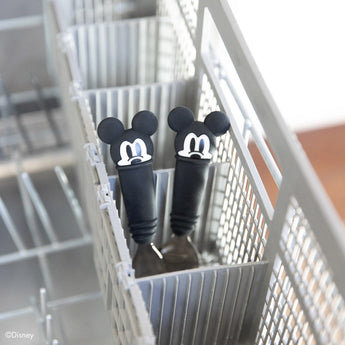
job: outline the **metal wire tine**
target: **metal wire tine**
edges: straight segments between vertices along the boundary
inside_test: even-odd
[[[46,102],[44,96],[40,83],[36,75],[32,74],[31,73],[30,81],[31,79],[31,83],[35,89],[37,95],[37,99],[39,107],[43,110],[48,122],[51,129],[54,135],[58,146],[62,146],[64,143],[61,136],[59,129]]]
[[[12,101],[10,94],[8,91],[7,87],[3,79],[0,76],[0,90],[4,97],[5,98],[7,111],[6,110],[7,116],[8,116],[12,114],[15,116],[15,120],[21,136],[25,143],[28,151],[31,152],[33,151],[33,146],[31,141],[27,133],[27,131],[23,125],[21,121],[21,115],[17,110],[13,102]]]
[[[1,151],[4,151],[6,156],[6,148],[9,148],[11,143],[10,144],[11,140],[8,137],[13,131],[10,125],[9,118],[9,111],[7,106],[2,104],[2,102],[1,101],[0,108],[1,120],[2,120],[4,124],[4,129],[5,127],[7,135],[4,139],[4,144],[1,144]],[[2,90],[3,81],[0,77],[0,89]],[[2,146],[6,147],[5,148],[5,150],[2,149]],[[3,96],[0,97],[3,98]]]
[[[0,198],[0,216],[1,216],[6,227],[14,243],[19,251],[25,251],[26,249],[24,244],[12,219],[8,210],[1,197]]]
[[[77,198],[74,192],[62,167],[57,165],[54,169],[64,193],[70,206],[79,228],[83,236],[88,236],[87,225],[85,221],[83,211]]]
[[[30,197],[39,217],[41,221],[45,231],[49,239],[52,243],[59,242],[55,234],[50,218],[44,205],[28,174],[26,172],[22,172],[19,177],[20,177]]]
[[[37,220],[34,208],[31,200],[27,190],[22,179],[21,174],[23,172],[21,159],[17,151],[14,156],[14,160],[16,164],[17,174],[17,179],[21,197],[24,209],[24,215],[32,237],[32,239],[36,247],[40,246],[42,244],[41,242],[40,235],[38,231]]]
[[[47,313],[47,295],[46,290],[45,288],[41,288],[40,291],[40,316],[42,320],[45,320]]]
[[[51,314],[47,314],[45,320],[46,322],[45,327],[45,331],[46,343],[47,345],[51,345],[52,341],[52,318]]]

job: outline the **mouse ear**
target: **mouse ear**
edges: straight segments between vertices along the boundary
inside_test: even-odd
[[[226,133],[227,131],[230,127],[230,122],[227,116],[222,112],[218,111],[214,111],[207,115],[204,121],[204,123],[216,137]]]
[[[153,135],[156,131],[158,127],[158,121],[156,117],[152,112],[148,111],[140,111],[133,117],[132,124],[132,129],[139,132],[143,133],[149,136]]]
[[[193,122],[194,122],[194,115],[192,111],[189,108],[185,107],[177,107],[170,111],[170,112],[168,116],[168,123],[170,128],[176,132],[178,132],[182,130],[188,126]]]
[[[108,144],[111,144],[116,141],[119,136],[124,132],[124,127],[121,121],[117,119],[112,117],[110,117],[103,119],[99,124],[97,129],[97,133],[100,139],[104,142]]]

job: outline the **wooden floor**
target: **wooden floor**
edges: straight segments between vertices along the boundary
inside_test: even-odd
[[[309,159],[334,206],[344,223],[345,223],[345,125],[326,128],[300,133],[298,133],[298,138]],[[261,157],[256,148],[252,144],[249,147],[260,174],[273,204],[275,203],[278,191],[274,182],[263,162]]]

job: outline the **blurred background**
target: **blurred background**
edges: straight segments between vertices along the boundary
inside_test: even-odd
[[[50,69],[48,54],[50,42],[46,42],[42,0],[0,1],[0,237],[0,294],[2,302],[0,309],[0,344],[59,344],[53,340],[56,336],[62,344],[111,344],[111,337],[109,323],[100,294],[98,281],[93,262],[91,239],[78,200],[78,191],[75,173],[73,166],[74,158],[70,150],[69,141],[56,83]],[[32,339],[7,339],[6,332],[18,332],[22,334],[34,334]]]
[[[7,164],[17,147],[23,157],[44,152],[48,149],[65,148],[68,140],[64,126],[56,85],[47,60],[47,45],[45,34],[42,4],[40,0],[25,1],[21,0],[17,0],[9,2],[2,2],[0,6],[0,111],[1,118],[0,129],[0,160],[3,164],[1,171],[2,176],[8,174],[9,167]],[[42,160],[42,165],[47,161]]]
[[[345,3],[340,0],[306,0],[302,1],[294,0],[288,2],[271,0],[229,0],[230,4],[260,71],[288,126],[296,133],[306,153],[342,219],[345,223],[345,79],[345,22],[343,18]],[[252,153],[261,171],[262,178],[270,188],[274,198],[276,189],[258,155],[253,146]]]

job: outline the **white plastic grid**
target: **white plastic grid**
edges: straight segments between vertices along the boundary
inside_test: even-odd
[[[267,136],[256,111],[255,111],[237,71],[232,58],[226,48],[215,22],[207,8],[206,7],[204,15],[203,30],[203,35],[201,39],[200,65],[202,80],[202,89],[212,90],[217,97],[214,96],[213,105],[216,100],[231,119],[231,122],[236,129],[237,141],[242,144],[240,151],[246,150],[249,140],[256,145],[265,162],[267,167],[277,186],[279,188],[281,181],[281,172],[271,151],[268,147],[270,140]],[[230,159],[226,156],[221,159]],[[219,150],[224,154],[223,149]],[[252,167],[256,169],[253,164]]]
[[[100,121],[106,117],[113,116],[121,120],[126,128],[130,128],[133,116],[140,110],[145,109],[152,111],[157,116],[159,124],[159,129],[152,137],[155,149],[154,154],[154,165],[155,169],[159,169],[172,167],[174,162],[173,141],[173,132],[168,129],[167,120],[167,115],[171,109],[179,105],[194,107],[195,102],[193,94],[196,86],[195,80],[187,80],[185,81],[175,81],[168,83],[160,83],[92,90],[85,91],[85,96],[89,99],[91,113],[93,118],[93,123],[97,126]],[[101,143],[103,159],[106,164],[108,173],[114,172],[114,164],[110,157],[107,145]]]
[[[183,14],[183,18],[185,18],[186,24],[190,31],[192,37],[195,38],[196,31],[197,27],[197,14],[199,2],[198,0],[180,0],[177,2],[180,7],[181,11]]]
[[[114,339],[121,344],[126,344],[130,345],[135,344],[153,344],[154,338],[151,324],[148,322],[143,326],[147,328],[143,331],[140,327],[140,323],[136,315],[139,302],[133,295],[133,290],[137,295],[139,291],[138,285],[133,285],[124,290],[121,283],[116,275],[116,270],[113,269],[109,271],[111,286],[112,288],[110,294],[110,311],[112,322],[112,327],[114,334]]]
[[[345,344],[345,304],[344,299],[339,293],[337,288],[332,279],[332,272],[323,253],[303,212],[297,203],[296,199],[292,198],[288,211],[285,226],[283,230],[280,242],[280,247],[293,277],[298,287],[299,292],[307,309],[316,331],[320,338],[321,343],[326,344]]]
[[[113,88],[91,90],[87,90],[85,94],[89,101],[91,113],[95,127],[104,117],[115,116],[121,120],[126,128],[130,126],[132,118],[136,113],[142,109],[146,109],[152,111],[159,118],[169,112],[169,110],[178,104],[186,104],[189,100],[193,100],[192,96],[194,92],[194,80],[187,80],[185,81],[176,81],[168,83],[156,83],[152,84],[128,86]],[[158,124],[163,126],[163,123]]]
[[[58,61],[61,72],[59,76],[62,84],[70,86],[63,89],[68,114],[67,118],[74,148],[78,162],[78,176],[83,204],[89,219],[95,241],[94,260],[106,306],[109,311],[115,340],[118,335],[122,340],[129,339],[129,344],[153,344],[154,338],[150,324],[145,314],[145,309],[138,286],[134,282],[134,277],[130,262],[130,258],[116,210],[111,198],[109,183],[104,164],[100,160],[98,143],[90,112],[88,101],[81,92],[79,83],[71,80],[68,74],[70,70],[69,66],[71,55],[67,59],[60,52]],[[121,298],[121,304],[125,306],[120,313],[112,307],[114,294],[116,298]],[[131,322],[127,322],[129,317]]]
[[[192,345],[199,344],[233,344],[238,341],[241,331],[241,325],[244,321],[246,308],[251,309],[255,299],[251,299],[255,294],[258,287],[254,282],[266,268],[265,264],[259,263],[254,266],[249,264],[245,265],[220,266],[202,270],[190,270],[175,274],[154,277],[150,279],[144,278],[138,280],[154,330],[157,337],[157,343],[166,345],[177,344],[188,344]],[[242,338],[247,340],[245,334]]]
[[[89,89],[160,82],[168,82],[178,79],[187,79],[194,76],[194,70],[189,71],[194,65],[191,59],[192,67],[177,63],[181,52],[185,52],[186,44],[177,47],[171,24],[165,17],[148,17],[144,18],[126,20],[118,22],[104,23],[72,27],[68,30],[74,37],[80,70],[84,88]]]
[[[151,0],[140,1],[140,0],[132,1],[134,0],[100,0],[96,1],[92,0],[66,0],[62,3],[64,7],[64,11],[68,18],[68,25],[78,25],[91,24],[111,21],[148,15],[153,15],[155,11],[155,1]]]
[[[176,1],[163,0],[157,2],[159,16],[167,19],[172,25],[177,44],[175,59],[175,79],[179,80],[193,78],[195,75],[195,67],[196,51],[193,36],[182,14],[180,4]],[[167,51],[160,51],[158,52],[165,55]]]
[[[316,341],[295,292],[290,280],[278,255],[274,264],[266,300],[264,306],[256,344],[261,345],[266,344],[315,345]]]
[[[231,165],[226,175],[228,179],[226,183],[222,210],[220,218],[220,227],[217,236],[217,242],[223,262],[232,263],[251,262],[263,260],[264,248],[268,234],[267,226],[247,177],[245,175],[243,166],[242,165],[238,174]]]
[[[84,86],[87,89],[142,83],[153,82],[155,77],[154,74],[155,62],[155,41],[149,38],[156,37],[156,18],[151,18],[108,23],[79,26],[69,29],[74,37],[77,49],[78,61]],[[136,60],[140,60],[140,68],[137,70],[130,66],[139,66]],[[139,45],[146,42],[152,44],[147,44],[143,47]],[[130,48],[132,53],[127,52]],[[117,47],[121,47],[120,51]]]
[[[214,158],[217,162],[229,162],[228,168],[223,173],[223,177],[222,182],[214,187],[218,200],[221,205],[219,212],[215,214],[215,218],[220,220],[220,224],[217,235],[217,245],[223,263],[236,263],[263,260],[264,248],[268,235],[267,223],[247,175],[246,170],[241,161],[243,156],[238,154],[232,138],[230,132],[217,141],[217,153]],[[205,73],[202,78],[199,112],[199,118],[202,118],[211,111],[219,109],[218,102]]]

